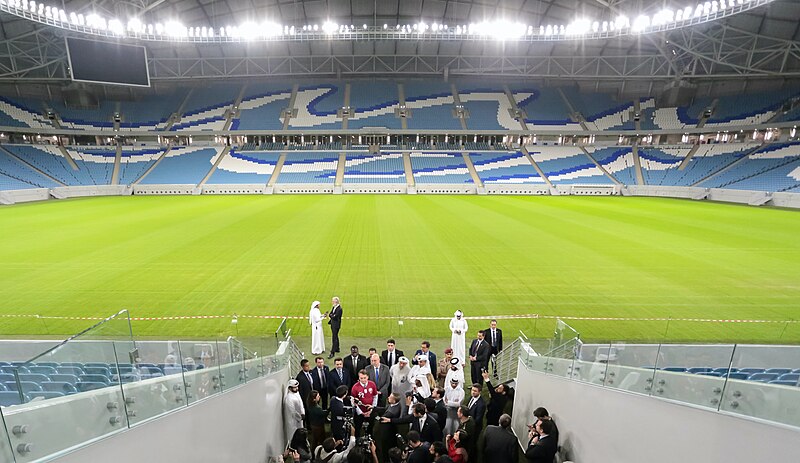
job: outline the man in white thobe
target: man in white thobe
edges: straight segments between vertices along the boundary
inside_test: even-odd
[[[400,357],[397,364],[393,365],[390,369],[391,385],[391,391],[400,394],[401,398],[406,396],[404,394],[412,389],[412,385],[409,380],[409,375],[412,369],[408,367],[409,362],[407,357]]]
[[[305,408],[299,392],[299,382],[292,378],[288,383],[287,392],[283,403],[284,419],[284,423],[286,435],[286,442],[290,441],[296,430],[303,427],[303,421],[305,413]]]
[[[452,378],[449,385],[445,387],[445,393],[443,401],[448,413],[444,431],[443,429],[445,435],[453,435],[460,425],[460,423],[457,412],[459,407],[461,406],[465,396],[465,393],[457,378]]]
[[[309,315],[309,322],[311,326],[312,336],[312,346],[311,351],[313,355],[321,355],[325,350],[325,344],[322,323],[324,317],[319,309],[320,303],[319,301],[313,301]]]
[[[459,384],[464,384],[464,374],[463,367],[460,362],[457,358],[452,358],[448,369],[445,381],[445,387],[450,384],[453,378],[457,379]]]
[[[453,357],[457,358],[461,361],[462,365],[465,364],[466,354],[466,333],[468,329],[467,321],[464,319],[463,314],[460,310],[457,310],[450,322],[449,327],[452,333],[450,346],[453,350]]]

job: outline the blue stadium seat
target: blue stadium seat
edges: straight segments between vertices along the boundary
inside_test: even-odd
[[[4,391],[0,391],[0,406],[5,407],[14,405],[18,405],[23,403],[23,399],[18,392]]]
[[[108,367],[88,366],[84,366],[84,374],[89,375],[102,375],[107,377],[111,377],[111,373]]]
[[[61,362],[60,365],[62,367],[74,367],[83,368],[84,364],[80,362]]]
[[[54,369],[61,365],[60,364],[56,362],[38,362],[37,361],[36,366],[41,366],[54,368]]]
[[[772,374],[782,375],[793,372],[790,368],[770,368],[766,370],[763,373]]]
[[[120,381],[123,383],[128,383],[135,382],[141,380],[141,376],[137,373],[127,372],[120,375],[114,374],[112,377],[112,383],[119,383]]]
[[[7,391],[7,389],[1,382],[0,385],[0,391]]]
[[[67,395],[76,393],[77,391],[73,383],[62,381],[53,381],[41,383],[42,389],[49,392],[59,392]]]
[[[765,371],[765,369],[763,368],[743,368],[738,370],[738,372],[743,373],[750,374],[761,373]]]
[[[49,375],[57,373],[55,367],[51,366],[47,366],[39,364],[39,365],[29,367],[28,369],[30,373],[34,374],[38,374]]]
[[[77,376],[84,374],[84,370],[80,367],[74,366],[61,366],[56,368],[57,374],[65,374]]]
[[[29,393],[27,392],[41,391],[42,389],[40,385],[34,382],[28,381],[20,381],[19,385],[24,393]],[[10,381],[4,383],[9,391],[18,391],[18,385],[16,381]]]
[[[79,384],[85,382],[99,382],[107,384],[109,383],[109,377],[105,375],[91,374],[84,374],[79,377]]]
[[[74,386],[74,385],[78,383],[79,379],[77,375],[69,374],[55,374],[50,376],[50,382],[65,382],[70,384]]]
[[[778,379],[778,380],[785,381],[792,381],[796,382],[800,381],[800,373],[788,373],[781,375]]]
[[[3,383],[11,381],[16,381],[16,378],[14,374],[10,373],[0,373],[0,383]]]
[[[723,373],[712,371],[710,372],[703,372],[697,373],[697,375],[702,376],[721,377],[723,376]]]
[[[79,392],[84,392],[103,388],[108,387],[108,384],[103,382],[90,382],[80,382],[76,385]]]
[[[725,375],[729,373],[738,372],[738,368],[717,368],[712,371],[720,373],[721,375]]]
[[[674,372],[687,372],[687,369],[683,367],[666,367],[662,369],[665,371]]]
[[[16,372],[21,373],[28,373],[28,371],[26,367],[9,366],[5,367],[0,367],[0,373],[13,374]]]
[[[149,374],[145,374],[141,375],[142,379],[149,379],[161,377],[165,376],[161,373],[151,373]]]
[[[88,362],[83,364],[84,369],[91,367],[97,367],[104,368],[108,369],[110,365],[108,363],[102,362]]]
[[[738,372],[734,372],[736,373],[730,373],[727,377],[731,379],[744,380],[748,380],[749,376],[751,376],[750,374],[746,373]]]
[[[689,373],[695,374],[712,372],[713,370],[712,368],[708,367],[693,367],[695,368],[690,368],[686,371]]]
[[[38,383],[49,381],[49,377],[43,374],[38,374],[31,373],[27,374],[20,374],[19,377],[20,381],[28,381]]]
[[[768,384],[782,385],[785,386],[791,386],[795,387],[799,385],[797,381],[776,380],[773,380],[768,382]]]
[[[56,391],[39,391],[37,392],[31,392],[29,395],[30,399],[41,398],[46,400],[47,399],[62,397],[66,394],[65,393]]]
[[[747,379],[751,381],[767,382],[772,381],[777,379],[779,375],[774,373],[757,373],[749,376]]]

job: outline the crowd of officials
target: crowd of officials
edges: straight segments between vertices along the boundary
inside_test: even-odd
[[[517,463],[520,457],[517,438],[511,428],[511,411],[514,389],[507,384],[492,383],[493,358],[502,348],[502,333],[493,319],[488,329],[479,331],[467,351],[470,368],[470,382],[465,381],[466,358],[460,359],[449,346],[438,359],[426,340],[410,359],[389,338],[386,349],[379,353],[372,347],[366,357],[353,345],[348,356],[335,358],[330,369],[322,356],[317,356],[312,363],[306,359],[301,360],[301,371],[289,382],[284,403],[284,418],[288,440],[285,460],[303,463],[338,463],[346,461],[354,463],[469,463],[481,461],[488,463]],[[544,407],[536,410],[529,429],[528,446],[523,455],[531,463],[551,463],[558,448],[558,430]]]

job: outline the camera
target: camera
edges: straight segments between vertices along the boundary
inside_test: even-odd
[[[356,441],[356,446],[363,448],[365,451],[370,452],[371,450],[371,446],[373,439],[371,435],[368,431],[369,422],[365,421],[362,425],[361,430],[361,435]]]
[[[396,439],[396,445],[400,450],[404,452],[408,452],[410,449],[410,445],[409,447],[407,440],[400,434],[398,433],[395,435]]]

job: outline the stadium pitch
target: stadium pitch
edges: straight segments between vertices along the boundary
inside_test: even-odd
[[[104,317],[127,308],[133,317],[154,318],[132,322],[136,335],[170,338],[238,334],[243,337],[270,336],[278,321],[254,316],[307,316],[311,300],[320,299],[325,307],[333,294],[341,297],[345,315],[343,337],[446,337],[448,319],[458,307],[469,317],[531,314],[566,317],[588,339],[726,341],[791,343],[800,341],[800,261],[800,214],[795,211],[668,199],[602,197],[342,196],[273,196],[133,197],[54,201],[0,208],[0,302],[0,335],[70,335],[93,323],[78,317]],[[507,333],[546,337],[552,334],[553,318],[500,320]],[[308,325],[300,318],[289,321],[295,332],[306,335]],[[167,317],[216,316],[220,318],[171,319]],[[439,320],[418,320],[413,317],[443,317]],[[239,323],[231,325],[232,314],[240,315]]]

